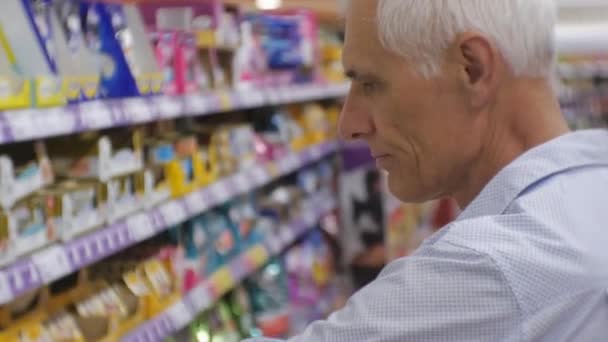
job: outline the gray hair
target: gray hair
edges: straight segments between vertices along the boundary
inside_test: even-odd
[[[552,78],[556,57],[554,33],[557,20],[557,7],[554,0],[380,0],[378,7],[378,20],[380,39],[386,48],[410,60],[419,66],[419,70],[422,75],[430,78],[437,74],[445,51],[458,34],[471,30],[482,33],[494,42],[514,73],[519,76]]]

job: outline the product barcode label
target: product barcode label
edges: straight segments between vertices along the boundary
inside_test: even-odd
[[[32,262],[36,267],[44,283],[48,283],[58,279],[68,274],[72,271],[67,254],[61,246],[51,246],[37,253],[32,256]]]
[[[140,242],[145,240],[155,235],[155,231],[154,226],[151,221],[147,214],[142,213],[131,216],[127,219],[126,223],[129,230],[130,234],[134,241]]]

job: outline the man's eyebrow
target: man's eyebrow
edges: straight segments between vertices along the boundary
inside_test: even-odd
[[[370,73],[363,72],[363,73],[357,71],[353,69],[350,69],[345,72],[346,77],[350,79],[351,81],[360,80],[371,80],[378,81],[381,79],[377,75]]]

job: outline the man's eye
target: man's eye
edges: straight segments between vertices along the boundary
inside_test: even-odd
[[[370,93],[374,91],[375,89],[375,83],[371,82],[363,82],[362,85],[363,91],[366,93]]]

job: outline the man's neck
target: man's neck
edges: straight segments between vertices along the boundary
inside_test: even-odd
[[[510,85],[503,88],[487,116],[488,120],[482,148],[479,155],[464,182],[458,186],[453,195],[461,208],[466,208],[492,179],[496,175],[505,167],[527,151],[569,132],[568,126],[561,112],[558,100],[547,81],[541,80],[514,80]]]

